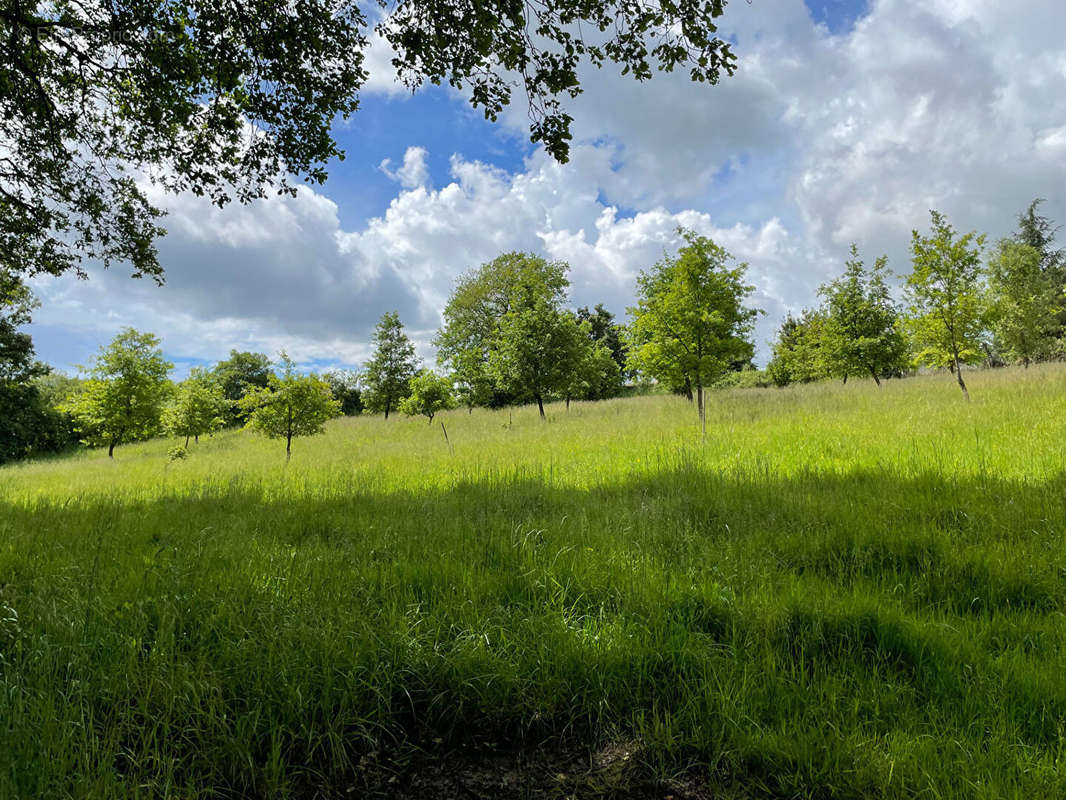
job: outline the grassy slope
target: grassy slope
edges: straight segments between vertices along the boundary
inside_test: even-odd
[[[411,742],[434,750],[562,740],[596,746],[633,741],[642,761],[664,776],[699,764],[715,787],[749,796],[876,797],[1061,797],[1066,795],[1066,478],[1063,471],[1065,369],[1051,367],[973,374],[969,406],[946,375],[886,383],[727,392],[712,396],[707,440],[697,441],[694,413],[682,399],[657,397],[551,408],[547,425],[530,410],[445,414],[452,452],[436,423],[404,419],[339,419],[320,438],[297,441],[287,469],[282,445],[233,432],[202,441],[188,461],[167,464],[164,440],[118,449],[113,464],[101,453],[0,469],[0,796],[261,795],[359,790],[361,758],[370,753],[402,753]]]

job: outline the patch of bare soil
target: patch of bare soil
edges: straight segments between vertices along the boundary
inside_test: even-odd
[[[363,758],[350,785],[334,793],[315,793],[320,797],[351,797],[369,800],[552,800],[709,800],[720,796],[709,788],[699,773],[664,780],[656,777],[641,758],[639,742],[621,742],[592,753],[578,748],[529,749],[510,751],[480,749],[429,753],[420,750],[400,759],[374,754]]]

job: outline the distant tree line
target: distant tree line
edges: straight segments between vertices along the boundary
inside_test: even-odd
[[[1019,216],[1016,234],[1000,240],[983,259],[985,237],[972,232],[959,235],[942,214],[932,210],[929,233],[912,232],[912,269],[903,281],[902,301],[894,299],[885,256],[868,265],[853,244],[841,275],[819,287],[820,305],[789,316],[780,325],[766,370],[754,368],[753,326],[761,310],[749,305],[748,267],[707,237],[681,229],[682,246],[639,274],[629,323],[622,326],[602,304],[574,309],[570,305],[569,265],[528,253],[507,252],[460,277],[443,311],[443,324],[434,338],[438,370],[423,367],[396,311],[384,313],[374,332],[371,355],[360,372],[340,370],[302,376],[284,352],[276,365],[263,353],[235,351],[214,366],[193,368],[180,383],[169,380],[171,368],[156,336],[125,328],[74,378],[56,373],[36,358],[30,335],[22,331],[38,302],[15,272],[0,270],[0,462],[59,451],[79,444],[106,447],[110,456],[119,445],[164,434],[180,438],[182,451],[221,428],[242,426],[285,442],[288,457],[295,437],[316,434],[333,416],[396,412],[433,419],[441,410],[534,403],[543,418],[548,401],[604,400],[623,394],[628,388],[659,387],[688,397],[706,429],[706,390],[731,386],[769,386],[829,379],[870,378],[877,385],[921,367],[948,368],[968,398],[963,370],[967,365],[1029,364],[1066,355],[1066,251],[1054,248],[1056,226],[1039,212],[1039,198]]]
[[[1066,251],[1053,247],[1057,226],[1038,212],[1042,200],[1037,199],[1019,216],[1016,234],[998,241],[986,259],[982,259],[986,238],[973,231],[959,235],[943,214],[932,210],[929,233],[912,232],[910,273],[904,277],[902,303],[893,300],[884,256],[867,268],[854,244],[843,275],[819,288],[820,306],[786,317],[778,332],[764,378],[777,385],[833,378],[870,377],[877,383],[921,367],[950,369],[964,396],[969,397],[963,367],[980,364],[996,366],[1060,359],[1066,354]]]

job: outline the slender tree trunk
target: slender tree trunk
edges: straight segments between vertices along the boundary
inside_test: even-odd
[[[966,400],[969,401],[970,399],[967,388],[962,375],[961,368],[957,353],[955,353],[953,365],[957,381]]]
[[[428,424],[431,425],[434,418],[434,413],[433,415],[432,413],[428,415]]]
[[[566,396],[566,411],[569,412],[570,408],[570,404],[571,400],[570,396]]]
[[[391,403],[391,398],[387,398],[384,413],[384,417],[386,421],[389,416],[390,409]]]
[[[291,446],[292,434],[290,431],[287,435],[286,454],[286,461],[288,462],[291,457]]]
[[[877,373],[875,369],[871,366],[869,366],[869,370],[878,388],[881,388],[881,382]]]
[[[696,385],[697,389],[697,399],[698,411],[702,435],[706,435],[706,418],[705,397],[702,382],[698,380]]]
[[[843,376],[842,385],[846,385],[848,378],[848,373],[845,372]]]
[[[543,419],[547,418],[545,413],[542,396],[537,393],[536,398],[538,405],[540,416]]]
[[[189,445],[190,437],[191,436],[187,435],[185,441],[184,447],[187,449]]]
[[[197,433],[194,437],[194,443],[198,444],[199,437]]]
[[[111,438],[109,441],[108,457],[113,459],[113,452],[117,442],[116,438]]]
[[[684,392],[687,399],[690,403],[693,402],[693,393],[691,380],[686,376],[684,387]]]

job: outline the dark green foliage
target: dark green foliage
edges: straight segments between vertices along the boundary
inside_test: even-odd
[[[240,407],[240,401],[250,391],[257,388],[266,388],[273,373],[269,357],[263,353],[247,352],[231,350],[229,359],[217,363],[212,371],[229,406],[226,416],[226,422],[231,425],[242,424],[247,421],[247,415]]]
[[[577,320],[582,323],[589,322],[591,339],[604,345],[618,366],[620,383],[632,380],[634,376],[629,368],[624,326],[615,322],[614,314],[610,312],[601,304],[597,304],[591,312],[587,306],[577,309]],[[622,390],[619,384],[618,392],[606,396],[616,396]]]
[[[340,411],[342,415],[349,416],[360,414],[364,407],[362,400],[358,373],[350,370],[332,370],[323,374],[322,378],[329,385],[334,397],[340,404]]]
[[[38,305],[36,299],[15,273],[0,268],[0,463],[11,460],[58,451],[70,445],[70,429],[66,419],[39,390],[38,381],[48,375],[48,367],[37,360],[30,335],[21,331],[20,327],[30,322],[32,310]]]
[[[410,392],[410,381],[416,374],[418,363],[413,345],[405,332],[397,312],[386,312],[377,325],[373,340],[375,350],[371,359],[367,362],[361,379],[365,390],[361,399],[369,411],[382,412],[387,420],[391,411],[398,409],[400,403]]]
[[[789,313],[779,329],[772,351],[772,356],[767,366],[767,372],[776,386],[784,386],[793,383],[804,383],[830,377],[823,347],[823,332],[825,324],[825,314],[820,310],[805,309],[798,320]]]
[[[1040,255],[1040,268],[1055,294],[1057,330],[1053,333],[1060,339],[1066,326],[1066,249],[1053,247],[1059,228],[1052,220],[1038,213],[1039,206],[1045,201],[1040,197],[1032,201],[1026,211],[1018,216],[1018,229],[1013,238],[1018,243],[1034,248]]]
[[[222,205],[233,195],[243,202],[276,191],[295,192],[290,175],[318,184],[326,179],[325,164],[341,154],[329,130],[334,121],[357,110],[359,91],[366,79],[367,9],[347,1],[302,0],[298,5],[261,0],[235,4],[176,0],[90,0],[49,4],[0,3],[0,136],[6,152],[0,163],[0,264],[19,273],[80,271],[83,260],[130,263],[134,275],[163,279],[154,244],[163,231],[157,224],[160,213],[134,178],[139,172],[167,191],[190,191]],[[558,99],[579,94],[578,65],[615,63],[641,81],[657,70],[685,69],[693,81],[714,83],[736,64],[729,45],[713,35],[726,0],[694,0],[658,5],[630,2],[593,3],[559,0],[527,6],[506,2],[469,4],[446,0],[381,0],[385,20],[377,26],[395,50],[394,65],[406,85],[451,83],[493,119],[509,104],[515,75],[529,100],[532,139],[561,161],[567,158],[571,119]]]
[[[561,262],[550,262],[532,254],[512,252],[501,255],[459,279],[443,312],[444,324],[435,338],[438,363],[454,378],[461,403],[469,407],[480,406],[500,407],[516,400],[514,394],[504,389],[489,368],[491,354],[496,346],[502,321],[513,311],[540,298],[546,305],[559,309],[565,301],[569,284],[566,274],[568,266]]]

